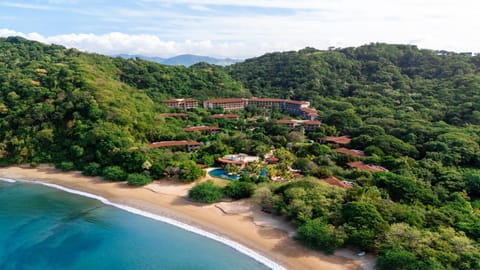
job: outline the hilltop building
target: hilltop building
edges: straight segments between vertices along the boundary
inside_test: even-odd
[[[243,168],[248,164],[259,160],[259,156],[251,156],[244,154],[239,154],[227,155],[225,156],[217,159],[218,162],[224,165],[232,164],[240,167]]]
[[[321,138],[320,141],[327,143],[335,144],[340,145],[346,145],[350,143],[351,142],[351,138],[348,136],[342,136],[338,137],[332,136],[326,136],[328,137]]]
[[[218,107],[222,107],[224,111],[241,110],[249,105],[253,105],[262,108],[268,108],[276,106],[292,115],[301,116],[305,119],[315,120],[318,116],[317,110],[308,107],[311,105],[308,101],[299,101],[287,99],[267,98],[253,98],[249,99],[245,98],[224,98],[222,99],[213,99],[204,101],[203,106],[208,109],[214,109]]]
[[[186,110],[196,108],[198,107],[198,100],[190,98],[185,98],[187,99],[175,99],[163,100],[162,102],[167,106],[170,108],[178,108]]]

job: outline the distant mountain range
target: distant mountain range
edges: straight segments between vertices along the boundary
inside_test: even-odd
[[[240,62],[244,61],[240,59],[222,58],[217,58],[206,56],[202,56],[187,54],[180,55],[169,58],[151,57],[146,56],[138,55],[118,54],[117,56],[127,59],[132,58],[139,58],[145,60],[151,61],[167,65],[180,65],[189,66],[193,65],[197,63],[204,62],[211,64],[225,66]]]

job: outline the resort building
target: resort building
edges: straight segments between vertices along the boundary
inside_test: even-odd
[[[292,115],[301,116],[305,119],[315,120],[319,116],[316,110],[309,107],[310,103],[306,101],[299,101],[286,99],[268,98],[253,98],[249,99],[243,98],[226,98],[224,99],[216,99],[208,100],[204,101],[203,106],[208,109],[214,109],[218,107],[222,108],[226,111],[239,110],[243,109],[249,105],[253,105],[262,108],[270,108],[276,106]]]
[[[292,129],[298,126],[299,126],[298,122],[294,120],[286,119],[279,119],[281,120],[277,120],[276,123],[280,125],[283,125],[287,127]]]
[[[327,177],[329,178],[320,179],[323,181],[331,185],[339,187],[345,189],[349,189],[353,187],[353,183],[348,181],[344,181],[340,180],[335,177]]]
[[[223,157],[217,159],[218,162],[224,165],[231,164],[239,166],[243,168],[248,164],[259,160],[259,156],[250,156],[246,154],[234,154],[230,155],[227,155]]]
[[[328,136],[326,137],[320,139],[320,140],[326,143],[330,143],[334,144],[343,145],[349,144],[351,140],[351,138],[347,136],[333,137],[335,136]]]
[[[195,127],[190,127],[182,129],[186,132],[217,132],[221,130],[221,128],[214,126],[193,126]]]
[[[349,149],[341,147],[342,148],[339,148],[335,149],[335,152],[347,155],[354,157],[366,157],[365,153],[363,151],[359,150]]]
[[[318,119],[319,115],[316,110],[311,108],[306,108],[304,107],[299,110],[301,110],[302,118],[312,120]]]
[[[195,141],[188,141],[185,140],[181,141],[168,141],[154,142],[149,145],[152,148],[174,147],[184,147],[188,150],[186,151],[191,151],[195,150],[200,147],[201,144],[199,142]]]
[[[303,126],[305,127],[305,131],[315,131],[319,126],[320,128],[321,123],[320,121],[308,120],[296,120],[284,119],[280,119],[275,123],[286,126],[291,129],[297,128],[298,127]]]
[[[224,111],[239,110],[244,109],[246,105],[244,104],[247,99],[241,98],[226,98],[224,99],[219,99],[205,100],[203,104],[204,108],[210,109],[214,109],[218,107],[222,107]]]
[[[195,99],[189,98],[185,98],[187,99],[176,99],[164,100],[162,101],[164,104],[170,108],[178,108],[186,110],[199,107],[198,106],[198,101]]]
[[[276,157],[272,155],[273,156],[270,156],[266,158],[265,157],[265,162],[268,164],[277,164],[279,161],[280,160]]]
[[[320,121],[310,120],[306,120],[301,123],[305,126],[305,131],[314,131],[320,127],[321,123]]]
[[[372,165],[370,165],[366,164],[361,161],[358,161],[354,162],[350,162],[346,164],[351,168],[357,169],[361,171],[380,172],[384,172],[389,171],[385,168],[380,166]]]
[[[278,106],[281,107],[285,100],[284,99],[268,98],[252,98],[247,100],[248,104],[246,105],[252,105],[256,106],[260,108],[264,108],[268,107],[270,108],[274,106]]]

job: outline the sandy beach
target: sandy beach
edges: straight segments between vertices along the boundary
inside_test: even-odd
[[[16,167],[0,168],[0,177],[22,180],[38,181],[55,184],[104,197],[114,203],[126,205],[155,214],[171,218],[216,234],[239,243],[289,269],[343,270],[364,269],[369,270],[374,268],[374,256],[357,257],[353,252],[346,250],[341,250],[332,256],[326,256],[319,252],[308,250],[294,241],[291,237],[294,233],[294,229],[290,224],[268,214],[261,212],[248,201],[224,202],[210,205],[198,204],[187,200],[186,194],[193,184],[181,184],[171,181],[157,181],[145,187],[133,188],[124,183],[105,182],[99,178],[85,177],[77,172],[62,172],[47,166],[40,166],[34,169]]]

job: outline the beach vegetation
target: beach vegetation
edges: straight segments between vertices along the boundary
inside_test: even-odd
[[[344,238],[346,238],[346,234],[327,222],[318,218],[312,220],[308,220],[302,225],[298,229],[297,234],[295,238],[307,246],[314,249],[320,250],[328,254],[333,254],[333,253],[337,247],[341,247],[344,243]]]
[[[100,176],[102,173],[102,169],[101,165],[95,162],[92,162],[83,167],[82,174],[86,176]]]
[[[178,180],[182,182],[192,182],[197,180],[206,175],[205,171],[200,168],[194,161],[189,160],[184,162],[179,165],[179,171],[177,177]]]
[[[254,192],[255,188],[255,184],[251,182],[241,181],[230,181],[224,189],[224,195],[233,199],[237,199],[248,198],[252,196]]]
[[[56,166],[59,169],[63,171],[70,171],[75,169],[75,164],[73,162],[67,161],[63,161],[65,162],[62,162]]]
[[[102,174],[103,178],[107,180],[114,181],[125,181],[127,178],[127,174],[121,167],[117,166],[108,166],[103,169]]]
[[[193,187],[190,190],[188,195],[190,199],[191,199],[198,202],[207,203],[211,203],[220,201],[223,197],[223,191],[222,187],[216,185],[210,180],[200,183],[198,183]]]
[[[133,174],[128,174],[127,179],[126,178],[128,184],[134,186],[143,186],[148,184],[152,182],[152,177],[149,175],[142,173],[131,173]]]

